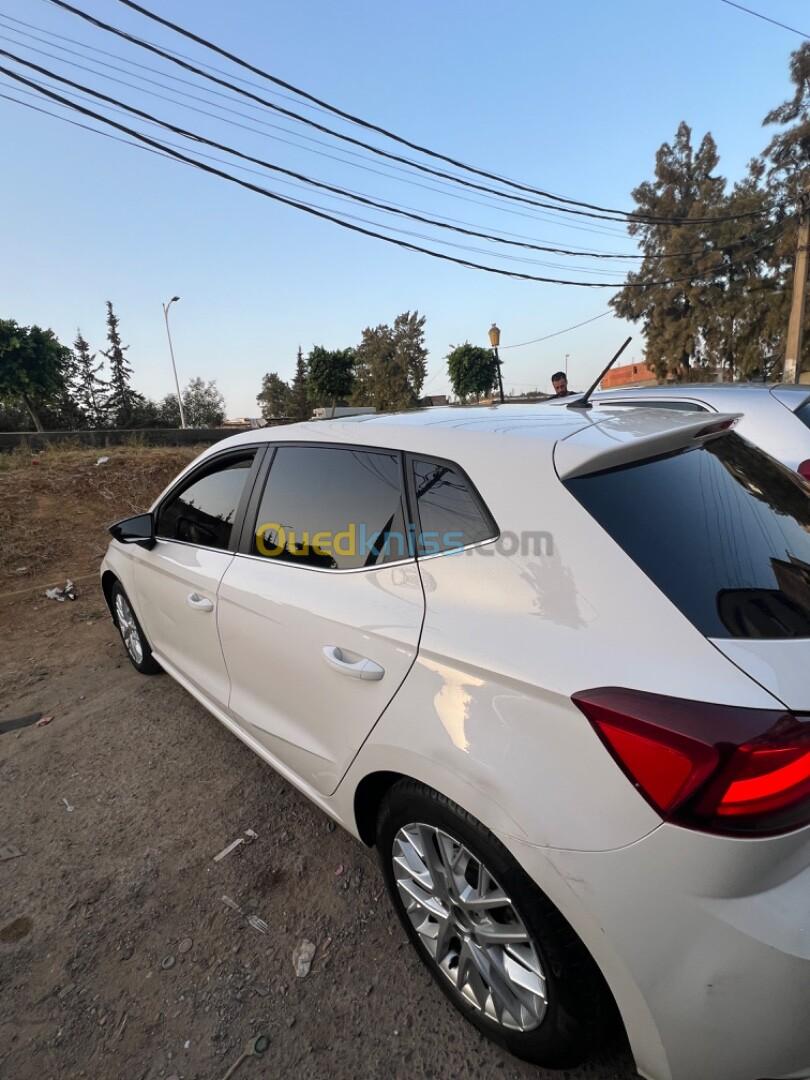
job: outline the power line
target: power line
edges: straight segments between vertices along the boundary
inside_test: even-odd
[[[121,4],[172,30],[271,82],[286,89],[352,123],[375,132],[411,149],[482,177],[508,185],[516,189],[550,198],[571,207],[580,207],[609,214],[619,215],[630,220],[651,219],[637,212],[613,209],[557,195],[476,167],[411,141],[381,126],[365,120],[333,105],[254,65],[203,37],[151,11],[133,0],[118,0]]]
[[[123,63],[161,76],[183,85],[193,87],[200,90],[204,93],[230,101],[234,100],[232,94],[225,93],[202,86],[197,82],[179,77],[149,65],[142,64],[138,62],[101,48],[78,40],[69,36],[57,33],[22,20],[4,13],[0,13],[0,19],[12,22],[29,28],[29,30],[35,30],[49,38],[55,38],[61,41],[67,41],[78,46],[86,51],[109,57]],[[77,52],[62,45],[58,45],[54,42],[38,37],[34,34],[28,33],[15,27],[5,26],[4,28],[10,30],[16,34],[50,46],[71,55],[80,57],[83,60],[88,60],[89,58]],[[78,64],[71,64],[71,62],[55,57],[51,54],[22,43],[14,41],[14,43],[35,52],[39,52],[54,59],[59,59],[59,62],[78,67],[82,70],[91,71],[90,69]],[[253,121],[272,129],[292,133],[290,129],[263,121],[257,118]],[[331,144],[322,141],[296,132],[297,137],[314,143],[320,146],[330,146]],[[226,111],[231,112],[235,115],[250,119],[246,114],[212,102],[212,107],[220,108]],[[170,89],[163,83],[140,76],[136,74],[131,75],[135,78],[140,78],[147,82],[165,89]],[[112,64],[107,64],[102,61],[94,61],[121,73],[132,74]],[[559,222],[569,228],[579,228],[583,231],[596,232],[597,230],[571,224],[571,223]],[[236,76],[232,75],[231,77],[250,86],[262,89],[259,84],[248,80],[240,79]],[[280,97],[297,103],[302,104],[290,95],[274,91],[270,91]],[[225,75],[230,74],[210,65],[203,64],[200,61],[202,67],[207,67],[211,70]],[[167,49],[167,51],[184,59],[192,60],[193,58],[173,50]],[[246,107],[258,112],[262,112],[262,107],[247,102]],[[355,157],[362,158],[361,154],[347,150],[341,152],[343,152]],[[406,170],[393,166],[387,166],[397,172],[401,172],[410,175]],[[182,96],[187,96],[196,101],[203,101],[205,100],[194,95],[183,94]],[[314,106],[308,106],[319,112],[326,113],[329,111],[313,105]],[[103,78],[111,79],[111,77],[99,72],[92,72]],[[497,208],[509,212],[516,213],[517,211],[503,207],[498,206]],[[331,157],[332,155],[322,155],[339,161],[343,159]],[[560,208],[552,211],[554,213],[561,213]],[[610,230],[602,228],[597,231],[606,232]],[[192,107],[182,103],[183,107],[191,109]],[[424,187],[426,185],[414,184],[414,186]],[[640,256],[631,255],[626,257],[635,258]],[[377,172],[377,170],[366,169],[366,171]],[[452,197],[459,198],[460,196],[456,193]],[[426,187],[426,190],[437,190],[435,189]],[[296,143],[290,143],[290,145],[299,145]],[[124,85],[132,85],[125,82]],[[175,91],[179,94],[183,91]],[[206,112],[205,115],[213,115]],[[467,199],[463,201],[475,201]],[[201,112],[203,110],[192,110]],[[412,159],[405,159],[410,162]],[[354,164],[348,161],[347,164]],[[112,81],[122,81],[113,79]],[[418,165],[418,163],[413,163],[413,165]],[[355,165],[354,167],[364,167]],[[551,197],[558,198],[556,195]],[[380,173],[377,175],[386,175]],[[155,95],[159,97],[162,95]]]
[[[123,85],[205,116],[243,129],[307,151],[314,154],[378,175],[430,191],[477,205],[488,206],[489,208],[519,216],[537,220],[547,220],[566,228],[593,233],[603,233],[612,235],[613,231],[606,226],[590,225],[586,226],[569,221],[550,218],[547,214],[526,212],[526,210],[519,210],[511,205],[502,205],[496,201],[484,203],[479,199],[472,199],[451,188],[452,184],[439,180],[434,183],[445,183],[449,190],[443,190],[432,185],[424,184],[414,180],[411,173],[399,166],[384,164],[382,167],[395,173],[402,173],[404,177],[394,176],[356,161],[346,161],[344,157],[329,153],[314,150],[295,141],[267,135],[253,127],[224,118],[214,113],[196,107],[146,88],[138,86],[124,79],[120,79],[75,61],[67,60],[31,45],[0,35],[0,40],[8,41],[31,52],[46,56],[60,63],[92,74],[100,78]],[[252,121],[270,129],[294,135],[294,139],[302,139],[320,146],[332,147],[329,143],[298,132],[292,133],[289,128],[260,119],[248,116],[242,112],[183,91],[137,74],[124,71],[119,67],[99,61],[95,61],[106,67],[157,86],[195,101],[201,102],[215,109],[220,109]],[[338,154],[345,154],[365,161],[364,155],[341,147],[335,149]],[[64,46],[48,43],[53,48],[75,54],[72,50],[65,50]],[[14,33],[29,37],[34,37],[12,28],[5,27]],[[228,95],[222,94],[202,88],[203,92],[216,94],[227,99]],[[186,80],[176,80],[189,85],[197,85]],[[637,258],[637,254],[620,257]],[[562,213],[556,207],[551,213]],[[586,256],[588,252],[577,252]],[[248,105],[251,109],[258,107]],[[105,52],[105,55],[116,55]],[[126,64],[132,62],[125,59]],[[146,65],[136,65],[142,68]],[[156,70],[147,67],[146,70]],[[612,254],[603,252],[598,254]]]
[[[444,222],[428,216],[382,202],[344,188],[321,181],[236,149],[164,120],[150,113],[120,101],[104,93],[67,78],[0,48],[0,54],[39,73],[91,96],[161,128],[168,130],[182,137],[214,148],[267,169],[293,178],[309,185],[384,212],[393,214],[449,231],[510,246],[566,256],[582,254],[599,259],[628,258],[620,255],[593,253],[578,253],[568,249],[543,245],[521,240],[511,240],[489,233]],[[693,252],[677,253],[671,257],[705,256],[712,253],[704,248]]]
[[[523,347],[529,345],[539,343],[561,335],[585,325],[597,321],[613,313],[609,310],[588,319],[573,325],[546,335],[520,343],[503,346],[499,346],[501,350],[506,349]]]
[[[200,170],[227,180],[244,188],[355,232],[413,251],[469,268],[508,277],[545,283],[594,288],[645,288],[692,280],[696,274],[654,282],[628,282],[624,283],[586,282],[548,277],[508,270],[459,258],[388,236],[355,224],[303,202],[291,199],[182,154],[137,131],[76,103],[40,85],[12,70],[0,65],[0,73],[34,89],[50,99],[125,133],[147,145],[160,150],[177,160]],[[729,262],[716,269],[726,270],[735,263]]]
[[[52,4],[70,12],[91,24],[158,55],[181,67],[218,84],[222,85],[271,109],[334,137],[365,149],[377,155],[407,164],[429,174],[453,181],[461,185],[521,203],[597,220],[644,224],[666,224],[674,226],[692,226],[762,216],[762,211],[707,218],[671,219],[619,212],[620,216],[615,216],[613,211],[599,212],[575,208],[571,205],[555,205],[485,186],[398,155],[335,130],[274,103],[172,55],[163,49],[99,19],[63,0],[48,0]],[[118,0],[159,22],[166,21],[128,0]],[[188,36],[192,33],[167,22],[169,26]],[[221,51],[203,39],[199,39],[206,46]],[[260,70],[249,68],[269,78],[275,79]],[[237,58],[235,62],[247,64]],[[504,184],[509,182],[495,178]],[[289,88],[291,84],[281,83]],[[463,163],[453,163],[465,167]],[[544,197],[554,197],[545,193]]]
[[[732,0],[720,0],[724,3],[735,8],[776,26],[794,33],[806,39],[810,39],[810,36],[797,29],[761,13],[737,3]]]

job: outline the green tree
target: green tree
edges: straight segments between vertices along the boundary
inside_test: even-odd
[[[348,398],[351,393],[354,381],[355,354],[353,349],[328,350],[321,346],[315,346],[309,353],[307,360],[309,387],[311,396],[318,404],[331,405],[333,416],[337,402]]]
[[[692,366],[702,367],[710,363],[704,323],[712,287],[725,258],[717,249],[714,223],[689,227],[632,221],[627,230],[638,238],[644,256],[639,269],[628,274],[626,286],[611,298],[610,304],[621,317],[642,323],[646,344],[646,360],[660,378],[690,379]],[[632,193],[640,216],[682,221],[721,215],[725,200],[725,179],[715,173],[719,160],[716,146],[710,134],[705,134],[697,150],[693,148],[691,128],[682,121],[672,144],[664,143],[657,152],[654,181],[641,183]],[[669,285],[660,283],[683,277]]]
[[[207,383],[200,377],[192,378],[183,391],[183,402],[186,424],[192,428],[202,428],[217,427],[222,424],[225,417],[225,401],[214,380]]]
[[[71,357],[70,350],[61,344],[51,330],[44,330],[37,326],[21,327],[13,320],[0,320],[0,399],[8,406],[20,405],[26,409],[37,431],[44,430],[40,415],[49,404],[57,404],[60,396],[66,393]]]
[[[125,428],[134,426],[138,404],[138,396],[131,386],[132,370],[124,356],[129,346],[123,346],[119,331],[119,321],[114,312],[112,302],[107,300],[107,338],[110,348],[101,351],[108,361],[110,370],[109,391],[105,404],[105,409],[113,426],[117,428]]]
[[[364,330],[360,344],[355,351],[356,379],[353,402],[360,405],[372,404],[378,411],[393,411],[411,408],[417,404],[427,372],[427,351],[424,340],[425,317],[416,312],[404,312],[395,319],[393,326],[383,324]]]
[[[810,41],[805,41],[790,57],[790,77],[794,88],[793,96],[767,114],[762,123],[767,126],[777,125],[783,129],[774,135],[763,153],[765,176],[776,222],[784,225],[776,236],[768,261],[768,269],[776,285],[770,298],[774,321],[780,327],[778,353],[780,370],[784,355],[784,345],[792,288],[793,271],[797,240],[797,209],[803,196],[810,190]],[[807,370],[810,366],[810,304],[806,308],[801,369]]]
[[[103,367],[103,361],[95,362],[96,354],[90,352],[90,347],[79,329],[73,345],[73,361],[70,382],[70,388],[72,396],[85,417],[88,425],[93,428],[100,428],[104,426],[105,420],[104,403],[106,383],[98,376]]]
[[[157,405],[157,421],[159,426],[170,428],[179,428],[181,424],[180,410],[178,400],[176,394],[167,394]]]
[[[152,428],[160,426],[160,408],[159,404],[139,393],[135,392],[132,401],[131,406],[129,428]]]
[[[312,408],[309,392],[307,368],[300,345],[297,355],[295,374],[292,383],[289,404],[289,415],[298,422],[311,418]]]
[[[453,347],[447,358],[448,375],[455,395],[464,402],[471,397],[477,400],[490,392],[497,383],[498,373],[494,354],[491,350],[465,342],[461,345]]]
[[[290,408],[291,392],[290,386],[275,372],[265,374],[262,380],[262,388],[256,399],[259,405],[263,419],[269,421],[287,416]]]

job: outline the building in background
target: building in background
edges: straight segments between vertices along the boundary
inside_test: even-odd
[[[624,388],[656,385],[658,381],[655,373],[642,362],[637,362],[613,368],[605,375],[601,382],[601,389]]]

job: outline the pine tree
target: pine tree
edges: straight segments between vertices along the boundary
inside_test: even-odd
[[[96,354],[90,352],[89,344],[83,337],[79,329],[73,345],[73,362],[70,383],[72,395],[85,417],[87,425],[97,429],[104,425],[104,404],[106,383],[98,376],[103,367],[103,361],[95,362]]]
[[[102,355],[107,358],[110,367],[109,392],[105,404],[110,420],[116,428],[124,428],[132,426],[136,418],[139,396],[130,385],[132,370],[128,364],[124,355],[128,348],[122,344],[119,332],[119,321],[114,312],[112,303],[107,300],[107,338],[110,348],[102,351]]]
[[[713,358],[708,351],[704,322],[718,269],[722,268],[724,257],[717,249],[716,225],[682,226],[667,224],[650,224],[634,221],[627,227],[631,235],[639,236],[644,258],[638,271],[628,273],[627,285],[609,301],[619,316],[642,323],[646,344],[646,360],[660,378],[690,379],[692,367],[706,367]],[[715,174],[719,159],[714,139],[707,132],[695,152],[690,127],[682,121],[672,144],[664,143],[656,154],[655,180],[642,183],[631,193],[643,217],[682,220],[720,216],[724,205],[725,179]],[[663,281],[682,278],[670,284],[656,284]]]
[[[290,415],[296,420],[306,420],[310,418],[312,409],[308,384],[308,373],[302,350],[299,345],[297,356],[295,375],[292,382],[289,405]]]

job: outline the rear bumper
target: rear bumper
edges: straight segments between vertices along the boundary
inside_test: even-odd
[[[533,847],[506,837],[504,842],[577,930],[602,970],[620,1009],[640,1074],[653,1080],[805,1080],[810,1072],[810,828],[784,837],[753,840],[718,838],[664,825],[633,845],[610,852],[565,852]]]

